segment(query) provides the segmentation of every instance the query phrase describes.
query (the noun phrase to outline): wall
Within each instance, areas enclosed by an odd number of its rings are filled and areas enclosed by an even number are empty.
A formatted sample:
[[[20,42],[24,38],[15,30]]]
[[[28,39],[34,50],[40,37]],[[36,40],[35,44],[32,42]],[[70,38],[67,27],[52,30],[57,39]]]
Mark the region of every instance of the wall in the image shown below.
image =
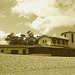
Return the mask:
[[[26,48],[18,48],[12,47],[14,48],[8,47],[6,48],[0,48],[0,53],[11,54],[11,50],[18,50],[18,54],[23,54],[23,50],[26,50],[26,54],[28,54],[28,49]],[[4,50],[4,52],[1,52],[1,50]]]
[[[56,42],[56,44],[54,44],[51,38],[47,37],[43,36],[45,37],[41,37],[38,42],[38,44],[40,44],[44,46],[48,46],[52,45],[55,46],[59,46],[68,47],[68,44],[63,45],[62,42],[63,40],[61,39],[55,38]],[[43,43],[43,40],[47,40],[47,43]],[[60,44],[57,43],[57,40],[60,40]],[[64,40],[66,42],[68,40]]]
[[[66,37],[69,38],[68,47],[75,48],[75,33],[72,34],[74,34],[74,43],[72,43],[71,39],[71,35],[72,33],[66,33]],[[65,35],[64,33],[63,36]]]
[[[61,56],[65,57],[63,56],[68,57],[75,57],[75,49],[67,48],[54,48],[42,47],[38,47],[34,48],[30,48],[29,50],[29,54],[34,54],[32,55],[37,54],[35,55],[40,54],[48,54],[50,56]]]
[[[1,50],[6,50],[2,53],[9,54],[11,54],[11,50],[18,50],[19,55],[20,54],[23,54],[23,49],[26,49],[26,54],[47,54],[51,56],[71,56],[75,57],[75,49],[67,48],[57,48],[43,47],[32,47],[28,49],[26,48],[10,48],[6,47],[8,48],[0,48],[0,52],[1,54]]]
[[[39,39],[38,44],[45,45],[43,46],[51,45],[51,39],[48,37],[43,37]],[[47,40],[47,43],[43,43],[43,40]]]

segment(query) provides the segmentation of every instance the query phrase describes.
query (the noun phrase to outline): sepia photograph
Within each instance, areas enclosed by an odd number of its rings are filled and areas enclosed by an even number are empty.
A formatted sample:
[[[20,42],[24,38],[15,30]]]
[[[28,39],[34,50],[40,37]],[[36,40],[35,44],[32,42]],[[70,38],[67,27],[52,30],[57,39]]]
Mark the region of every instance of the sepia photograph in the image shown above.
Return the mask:
[[[75,0],[0,0],[0,75],[75,75]]]

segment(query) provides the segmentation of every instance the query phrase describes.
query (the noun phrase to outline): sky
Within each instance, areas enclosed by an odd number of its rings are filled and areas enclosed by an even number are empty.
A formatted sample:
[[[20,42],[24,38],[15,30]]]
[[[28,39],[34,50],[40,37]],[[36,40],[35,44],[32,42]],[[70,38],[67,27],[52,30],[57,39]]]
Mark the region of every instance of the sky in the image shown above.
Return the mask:
[[[28,32],[26,31],[31,31],[35,34],[43,35],[44,34],[51,35],[55,35],[60,36],[62,32],[69,31],[75,31],[75,0],[0,0],[0,42],[1,40],[0,44],[6,44],[6,41],[4,40],[7,35],[13,32],[14,34],[15,32],[15,36],[17,33],[17,35],[21,33],[25,34]]]

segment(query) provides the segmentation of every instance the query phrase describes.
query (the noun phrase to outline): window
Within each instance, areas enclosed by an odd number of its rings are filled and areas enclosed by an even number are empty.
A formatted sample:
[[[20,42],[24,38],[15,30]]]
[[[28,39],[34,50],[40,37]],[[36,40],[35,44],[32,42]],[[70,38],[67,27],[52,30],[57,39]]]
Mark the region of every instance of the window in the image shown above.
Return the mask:
[[[62,44],[65,45],[65,41],[63,39]]]
[[[44,44],[44,39],[43,42]]]
[[[53,44],[56,44],[56,40],[54,39],[52,40]]]
[[[4,50],[1,50],[1,52],[4,52]]]
[[[45,43],[47,43],[47,40],[45,40]]]
[[[60,40],[58,40],[57,43],[60,44]]]
[[[64,34],[64,37],[66,37],[66,34]]]
[[[47,43],[47,40],[43,40],[43,43]]]
[[[66,46],[68,43],[68,41],[65,41]]]
[[[75,35],[71,34],[71,40],[73,44],[74,42],[74,36]]]

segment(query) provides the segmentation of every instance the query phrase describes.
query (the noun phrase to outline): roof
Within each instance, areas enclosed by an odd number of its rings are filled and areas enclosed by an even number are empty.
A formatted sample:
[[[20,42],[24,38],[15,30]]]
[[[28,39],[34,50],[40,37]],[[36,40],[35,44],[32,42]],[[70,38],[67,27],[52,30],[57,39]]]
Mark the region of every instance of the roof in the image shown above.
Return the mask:
[[[0,45],[0,48],[8,48],[6,47],[14,48],[12,47],[19,48],[26,48],[28,46],[20,45]]]
[[[0,45],[0,48],[27,48],[40,47],[45,47],[56,48],[55,46],[47,46],[49,45],[45,46],[39,44],[37,45],[24,45],[26,46],[22,45]]]
[[[0,45],[0,48],[26,48],[37,47],[44,47],[41,45]]]
[[[39,37],[39,39],[43,37],[53,38],[57,39],[68,40],[70,40],[68,38],[60,36],[61,37],[57,36],[51,36],[47,35],[43,35]]]
[[[66,47],[58,46],[52,46],[48,45],[50,46],[46,45],[46,46],[38,44],[39,45],[26,45],[28,46],[22,45],[0,45],[0,48],[38,48],[36,47],[40,48],[38,47],[44,48],[42,47],[47,48],[58,48],[71,49],[75,49],[75,48]]]
[[[63,32],[61,35],[68,33],[75,33],[74,31],[66,31],[68,32]]]
[[[69,49],[71,48],[67,47],[60,46],[52,45],[42,45],[38,44],[40,45],[33,45],[29,48],[40,48],[38,47],[44,48],[42,47],[47,48],[61,48],[62,50],[62,48],[66,49],[64,48]]]

